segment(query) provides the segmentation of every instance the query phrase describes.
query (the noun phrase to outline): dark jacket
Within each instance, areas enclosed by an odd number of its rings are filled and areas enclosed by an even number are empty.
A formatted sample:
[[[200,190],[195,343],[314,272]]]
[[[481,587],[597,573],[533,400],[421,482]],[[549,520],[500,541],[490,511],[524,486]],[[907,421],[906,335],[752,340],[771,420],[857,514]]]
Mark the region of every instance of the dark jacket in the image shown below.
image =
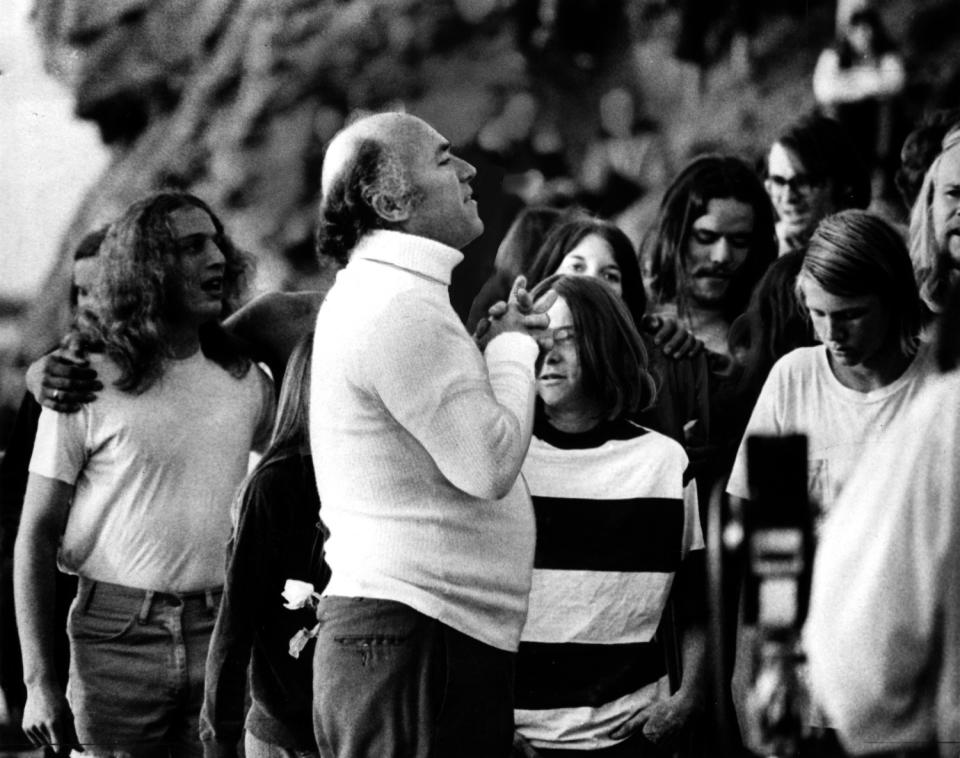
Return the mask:
[[[330,577],[322,558],[323,532],[319,522],[319,504],[311,457],[294,452],[272,461],[255,472],[244,490],[236,531],[228,546],[226,584],[207,659],[205,693],[200,729],[206,755],[234,755],[244,727],[243,710],[248,664],[251,702],[244,726],[260,740],[294,750],[316,750],[312,727],[312,644],[295,659],[287,653],[290,639],[302,628],[311,629],[317,621],[311,609],[287,610],[280,595],[288,578],[311,582],[319,593]]]

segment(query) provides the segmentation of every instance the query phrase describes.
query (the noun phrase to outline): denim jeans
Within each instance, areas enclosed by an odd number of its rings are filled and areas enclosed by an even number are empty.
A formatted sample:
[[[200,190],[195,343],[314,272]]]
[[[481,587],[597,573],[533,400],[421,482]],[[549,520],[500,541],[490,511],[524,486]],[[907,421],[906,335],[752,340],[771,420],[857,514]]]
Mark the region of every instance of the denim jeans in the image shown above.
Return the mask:
[[[205,661],[220,599],[220,589],[185,595],[152,592],[82,579],[68,619],[71,661],[67,692],[79,739],[87,755],[144,758],[159,756],[203,756],[199,735],[199,714],[203,698]]]
[[[328,758],[504,758],[511,755],[513,727],[513,688],[514,654],[488,646],[398,602],[365,598],[323,597],[318,608],[319,631],[314,660],[314,729],[321,756]]]

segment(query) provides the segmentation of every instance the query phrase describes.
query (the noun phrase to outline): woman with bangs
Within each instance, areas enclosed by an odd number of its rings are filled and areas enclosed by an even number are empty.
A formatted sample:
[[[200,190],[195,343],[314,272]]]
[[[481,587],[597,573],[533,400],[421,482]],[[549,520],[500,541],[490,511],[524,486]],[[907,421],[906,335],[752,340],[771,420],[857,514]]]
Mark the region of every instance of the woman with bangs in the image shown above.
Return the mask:
[[[234,492],[245,475],[250,449],[268,434],[274,408],[271,382],[227,340],[218,324],[240,297],[247,262],[226,237],[221,223],[205,203],[190,194],[162,193],[133,204],[109,230],[103,242],[91,318],[82,318],[75,331],[80,343],[97,343],[102,351],[88,358],[105,385],[97,400],[70,415],[42,410],[15,552],[15,595],[27,690],[23,727],[34,746],[61,749],[80,746],[89,755],[202,755],[198,729],[206,654],[224,579],[223,548],[230,534],[230,508]],[[66,698],[52,664],[53,588],[56,567],[78,576],[79,588],[68,619],[71,659]]]
[[[630,420],[656,396],[645,348],[627,306],[609,287],[586,276],[558,276],[542,281],[532,293],[536,299],[553,289],[558,298],[549,311],[553,346],[540,357],[537,383],[538,399],[532,443],[522,470],[532,496],[537,525],[537,542],[529,610],[517,658],[515,718],[519,737],[543,756],[663,756],[700,705],[704,643],[696,592],[689,583],[698,583],[690,558],[703,548],[695,486],[681,445]],[[654,639],[671,592],[685,611],[680,689],[671,695],[662,646]]]
[[[651,365],[650,372],[656,383],[656,400],[638,416],[638,420],[686,445],[704,445],[709,436],[709,414],[707,366],[701,344],[674,321],[646,315],[647,299],[635,250],[627,235],[613,223],[581,214],[561,222],[551,231],[529,269],[527,282],[532,286],[555,274],[592,277],[604,283],[625,305],[635,328],[640,334]]]

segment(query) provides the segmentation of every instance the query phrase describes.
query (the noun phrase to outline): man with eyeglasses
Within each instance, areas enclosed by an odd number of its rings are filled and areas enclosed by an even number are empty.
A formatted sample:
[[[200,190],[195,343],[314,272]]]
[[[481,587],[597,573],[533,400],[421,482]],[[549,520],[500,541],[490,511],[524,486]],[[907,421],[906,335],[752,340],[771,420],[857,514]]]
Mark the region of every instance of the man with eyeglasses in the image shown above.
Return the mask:
[[[805,116],[789,125],[772,145],[766,159],[766,188],[777,216],[776,226],[779,254],[804,249],[820,220],[831,213],[851,208],[865,209],[870,203],[870,186],[869,175],[860,159],[855,146],[838,121],[815,114]]]

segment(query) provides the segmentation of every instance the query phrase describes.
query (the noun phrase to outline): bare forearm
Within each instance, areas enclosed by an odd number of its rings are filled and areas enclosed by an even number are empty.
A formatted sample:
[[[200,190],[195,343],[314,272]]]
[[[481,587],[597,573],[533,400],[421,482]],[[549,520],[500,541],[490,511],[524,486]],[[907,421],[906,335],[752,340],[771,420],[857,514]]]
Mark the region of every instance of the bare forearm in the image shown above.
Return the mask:
[[[57,543],[30,524],[21,529],[16,542],[14,562],[14,588],[16,617],[22,649],[24,680],[28,687],[35,685],[48,685],[59,686],[54,664],[54,601]]]

